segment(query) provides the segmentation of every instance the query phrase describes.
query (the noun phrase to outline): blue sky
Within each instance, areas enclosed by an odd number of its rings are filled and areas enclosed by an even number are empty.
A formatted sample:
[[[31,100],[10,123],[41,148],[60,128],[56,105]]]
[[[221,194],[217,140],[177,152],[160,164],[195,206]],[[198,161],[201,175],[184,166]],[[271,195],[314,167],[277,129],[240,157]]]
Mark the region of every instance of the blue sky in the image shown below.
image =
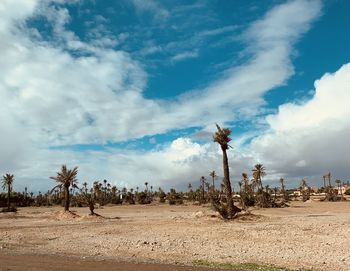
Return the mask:
[[[331,170],[336,177],[345,180],[349,177],[346,164],[346,137],[350,124],[347,120],[349,112],[346,105],[350,90],[347,79],[350,59],[350,2],[345,0],[245,1],[158,1],[154,0],[110,1],[21,0],[15,3],[6,0],[0,4],[0,32],[4,38],[0,45],[4,53],[0,80],[2,135],[3,146],[0,167],[2,172],[12,171],[18,178],[18,187],[31,186],[33,190],[44,189],[51,184],[47,179],[64,163],[80,168],[80,178],[92,183],[96,179],[107,179],[119,186],[135,186],[147,180],[157,186],[183,188],[215,169],[221,175],[220,152],[211,139],[216,122],[233,130],[233,149],[230,155],[231,160],[232,182],[236,184],[242,172],[248,172],[258,162],[264,163],[269,171],[265,181],[274,186],[281,176],[289,180],[288,186],[296,186],[302,177],[314,185],[321,183],[321,176]],[[319,148],[329,156],[317,155]]]

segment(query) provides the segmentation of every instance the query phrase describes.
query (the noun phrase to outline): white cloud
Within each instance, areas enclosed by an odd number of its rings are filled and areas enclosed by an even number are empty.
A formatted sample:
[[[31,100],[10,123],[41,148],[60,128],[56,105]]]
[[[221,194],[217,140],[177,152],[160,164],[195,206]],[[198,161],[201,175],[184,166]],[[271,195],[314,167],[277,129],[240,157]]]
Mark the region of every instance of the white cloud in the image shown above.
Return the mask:
[[[134,150],[116,149],[112,148],[106,151],[92,151],[78,152],[67,150],[51,150],[39,149],[34,153],[30,160],[26,160],[24,167],[16,170],[16,179],[21,181],[15,183],[15,189],[24,189],[24,186],[28,186],[28,189],[34,191],[42,190],[55,184],[48,177],[53,176],[64,162],[69,167],[79,166],[79,173],[78,178],[81,184],[86,181],[91,185],[93,181],[106,179],[120,188],[125,186],[129,188],[142,187],[146,181],[156,189],[160,186],[165,189],[175,188],[186,189],[190,182],[194,188],[199,187],[199,180],[202,175],[209,179],[209,175],[210,171],[214,170],[218,173],[217,184],[221,183],[223,174],[222,171],[222,155],[221,150],[217,144],[213,142],[203,144],[199,144],[186,137],[181,137],[176,139],[168,145],[164,146],[160,149],[146,152]],[[241,172],[250,170],[251,164],[250,158],[239,153],[238,150],[229,150],[229,155],[232,177],[231,181],[237,188],[237,182],[240,178]],[[35,182],[33,182],[33,172],[35,172]]]
[[[261,22],[268,21],[268,25],[280,25],[285,31],[279,39],[275,38],[268,50],[254,49],[254,58],[245,65],[228,71],[223,78],[213,83],[206,89],[185,94],[174,101],[154,101],[143,98],[142,93],[145,86],[146,76],[139,64],[124,52],[100,48],[83,42],[72,32],[65,29],[65,24],[69,19],[68,11],[60,7],[40,5],[41,9],[36,11],[47,16],[54,26],[57,39],[62,41],[60,44],[34,40],[27,36],[27,30],[22,28],[6,32],[6,41],[1,44],[3,55],[0,69],[4,71],[0,76],[0,88],[9,96],[7,101],[13,108],[7,110],[9,114],[13,114],[17,122],[30,128],[32,139],[47,144],[97,143],[109,141],[125,140],[168,131],[177,128],[210,125],[218,121],[225,122],[243,114],[254,113],[263,102],[262,96],[266,91],[283,83],[291,74],[292,67],[289,60],[292,42],[304,31],[320,9],[318,2],[294,1],[283,5],[269,12],[263,20],[253,24],[247,33],[258,33],[253,44],[266,43],[266,35],[270,30]],[[289,14],[289,9],[300,11],[297,19]],[[72,50],[78,52],[81,56],[77,57],[68,53]],[[250,39],[254,38],[254,34],[248,34]],[[26,16],[31,16],[29,11]]]
[[[281,174],[293,177],[308,176],[313,183],[319,182],[321,185],[322,175],[331,171],[336,178],[348,180],[349,176],[348,165],[350,158],[350,148],[348,142],[350,135],[350,63],[345,65],[333,74],[326,74],[320,79],[315,82],[315,92],[313,97],[308,101],[301,104],[288,103],[280,106],[277,114],[269,116],[267,120],[270,127],[266,133],[253,140],[250,147],[257,157],[272,170]]]
[[[145,12],[151,12],[153,15],[156,21],[165,21],[170,15],[169,11],[162,7],[157,1],[151,0],[146,1],[140,0],[132,0],[132,2],[137,10],[137,11],[142,13]]]
[[[237,26],[231,25],[227,26],[226,26],[209,30],[201,31],[203,32],[198,33],[198,37],[201,37],[214,36],[229,32],[231,32],[237,30]]]
[[[182,61],[193,58],[197,58],[198,56],[198,51],[193,51],[189,52],[184,52],[177,54],[170,59],[174,62],[176,62]]]
[[[97,175],[112,178],[121,178],[127,182],[135,183],[134,179],[139,179],[143,176],[153,176],[154,182],[171,181],[175,184],[202,175],[204,170],[212,170],[213,165],[218,164],[217,148],[210,145],[202,146],[185,139],[180,139],[161,152],[131,154],[125,151],[118,155],[114,152],[80,153],[47,149],[51,145],[102,143],[119,141],[166,132],[170,130],[195,126],[207,126],[256,113],[264,102],[262,97],[269,90],[284,83],[294,73],[290,59],[294,42],[309,28],[311,23],[320,13],[321,6],[319,1],[289,1],[273,9],[261,20],[252,24],[244,38],[251,46],[249,52],[252,56],[246,64],[226,71],[224,76],[204,89],[193,91],[169,101],[150,100],[143,97],[147,77],[140,64],[127,53],[110,49],[108,43],[83,42],[72,31],[65,29],[70,17],[67,9],[38,1],[23,0],[19,1],[0,1],[0,32],[2,36],[0,47],[2,54],[0,65],[0,131],[2,146],[0,157],[0,171],[11,171],[29,181],[35,179],[37,175],[45,176],[58,169],[59,165],[66,162],[73,165],[79,164],[84,178]],[[38,32],[25,26],[25,19],[43,14],[53,26],[54,36],[51,41],[33,34]],[[165,18],[169,15],[153,1],[133,1],[139,9],[159,12]],[[249,156],[240,156],[237,162],[244,171],[243,162],[249,160]],[[92,175],[92,167],[96,173]]]

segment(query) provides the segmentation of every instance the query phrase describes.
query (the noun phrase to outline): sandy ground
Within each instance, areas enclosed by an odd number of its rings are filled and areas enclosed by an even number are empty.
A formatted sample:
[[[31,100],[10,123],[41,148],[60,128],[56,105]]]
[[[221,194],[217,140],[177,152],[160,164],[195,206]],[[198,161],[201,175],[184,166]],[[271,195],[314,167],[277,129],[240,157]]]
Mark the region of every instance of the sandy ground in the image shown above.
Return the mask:
[[[167,205],[153,206],[114,206],[96,210],[103,217],[88,217],[88,208],[71,208],[78,216],[62,214],[61,208],[21,208],[17,214],[0,214],[0,266],[3,268],[6,257],[13,255],[45,255],[48,260],[52,255],[67,256],[82,260],[130,262],[191,264],[197,260],[230,263],[250,263],[271,264],[295,269],[304,268],[315,270],[350,270],[350,202],[342,202],[332,203],[311,201],[311,202],[293,202],[290,208],[252,210],[253,215],[243,216],[236,220],[228,222],[220,219],[208,207],[194,206],[171,206]]]
[[[79,271],[114,271],[118,270],[127,271],[217,271],[217,269],[209,269],[204,267],[184,266],[179,265],[159,264],[141,263],[123,262],[112,260],[83,259],[76,257],[68,257],[70,258],[54,255],[32,255],[18,254],[14,255],[4,254],[0,254],[0,271],[48,271],[46,270],[55,271],[72,271],[70,270]]]

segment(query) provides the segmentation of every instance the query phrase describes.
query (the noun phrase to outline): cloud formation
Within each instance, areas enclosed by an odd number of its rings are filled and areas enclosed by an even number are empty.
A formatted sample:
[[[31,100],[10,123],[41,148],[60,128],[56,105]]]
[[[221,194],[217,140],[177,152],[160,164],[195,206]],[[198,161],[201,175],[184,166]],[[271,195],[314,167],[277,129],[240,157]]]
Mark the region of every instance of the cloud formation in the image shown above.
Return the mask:
[[[349,106],[350,100],[350,62],[332,74],[327,73],[321,78],[315,82],[315,91],[313,97],[309,100],[301,104],[293,103],[284,104],[280,106],[277,114],[268,116],[267,121],[269,125],[269,129],[262,135],[253,140],[250,147],[257,157],[269,167],[282,175],[289,176],[297,178],[301,176],[308,177],[314,184],[321,183],[321,176],[329,171],[333,172],[334,177],[344,180],[348,180],[348,162],[350,158],[350,150],[348,146],[348,139],[350,135],[350,110]]]
[[[144,97],[148,74],[144,70],[142,64],[125,51],[112,49],[118,38],[109,36],[104,40],[97,35],[96,40],[82,41],[67,25],[70,20],[69,10],[53,1],[25,0],[12,1],[8,0],[0,2],[0,32],[3,38],[0,43],[2,58],[0,65],[0,104],[1,138],[0,171],[11,171],[27,182],[39,179],[37,187],[42,187],[45,181],[36,176],[50,176],[61,164],[80,165],[82,179],[104,178],[134,184],[145,178],[152,178],[154,185],[181,186],[211,170],[220,168],[220,152],[213,143],[199,144],[186,137],[180,137],[170,144],[149,152],[112,149],[105,151],[90,151],[80,152],[52,149],[51,146],[79,144],[102,144],[108,142],[118,142],[190,127],[212,127],[215,122],[221,123],[254,117],[265,103],[263,97],[270,90],[285,83],[294,73],[292,62],[293,46],[310,27],[313,21],[321,15],[321,1],[288,1],[271,9],[259,20],[252,23],[240,38],[249,48],[242,53],[247,61],[239,66],[227,69],[221,77],[203,88],[192,90],[170,100],[152,100]],[[319,100],[330,100],[325,76],[316,86],[315,96],[308,104],[299,105],[291,104],[281,106],[278,114],[268,118],[269,130],[244,148],[245,154],[240,154],[241,146],[233,154],[233,175],[236,180],[242,171],[248,171],[258,156],[276,174],[296,174],[296,168],[311,170],[306,174],[314,174],[319,164],[313,162],[316,147],[311,144],[298,149],[291,144],[306,143],[306,130],[311,141],[323,132],[326,139],[320,143],[325,150],[329,141],[335,137],[334,131],[348,133],[346,121],[340,122],[341,117],[349,113],[345,110],[334,112],[335,106],[318,113],[317,107],[324,106]],[[164,21],[171,15],[153,0],[146,5],[134,0],[135,7],[141,12],[153,12]],[[49,39],[33,26],[28,26],[27,19],[43,16],[51,26],[53,30]],[[234,25],[222,29],[208,30],[200,35],[214,35],[235,30]],[[341,71],[327,77],[338,78],[334,84],[345,84],[344,89],[348,89],[345,81],[339,79],[348,69],[346,65]],[[277,159],[278,150],[289,144],[289,149],[284,151],[286,159]],[[288,130],[285,126],[286,121],[303,124],[296,125],[295,130]],[[178,61],[191,55],[178,55]],[[345,102],[347,93],[339,93]],[[341,114],[336,116],[332,122],[330,114]],[[309,148],[308,154],[298,156]],[[307,115],[311,116],[309,120],[302,119]],[[290,162],[294,166],[287,170]]]

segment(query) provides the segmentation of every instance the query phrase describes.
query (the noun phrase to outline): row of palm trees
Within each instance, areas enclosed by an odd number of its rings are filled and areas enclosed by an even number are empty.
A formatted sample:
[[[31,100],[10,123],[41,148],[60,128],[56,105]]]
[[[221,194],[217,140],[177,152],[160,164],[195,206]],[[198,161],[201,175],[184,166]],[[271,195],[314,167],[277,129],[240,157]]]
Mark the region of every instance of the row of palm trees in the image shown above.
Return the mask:
[[[89,191],[87,182],[83,182],[83,187],[78,187],[77,182],[78,166],[68,170],[67,165],[63,165],[56,175],[50,178],[58,183],[47,194],[47,202],[49,202],[49,197],[53,192],[56,200],[59,201],[63,195],[64,210],[68,212],[71,202],[71,197],[80,199],[90,206],[91,213],[93,213],[93,207],[96,202],[102,205],[109,203],[118,203],[127,202],[134,205],[136,201],[142,204],[150,203],[156,196],[163,203],[167,198],[169,202],[182,203],[184,198],[202,203],[210,201],[223,217],[229,219],[235,218],[241,209],[234,205],[233,190],[231,185],[227,151],[232,148],[229,144],[230,140],[231,130],[227,128],[222,128],[216,124],[217,131],[213,134],[213,141],[219,144],[222,151],[223,174],[224,174],[221,186],[221,191],[215,188],[215,180],[218,176],[214,170],[209,173],[211,179],[211,186],[203,175],[200,179],[200,185],[198,189],[193,192],[192,185],[189,185],[189,193],[177,193],[173,188],[167,195],[160,187],[158,191],[153,192],[153,187],[148,188],[148,182],[145,182],[145,190],[140,192],[138,186],[135,193],[134,189],[128,190],[124,187],[122,191],[119,191],[106,180],[102,182],[95,181],[92,187]],[[252,171],[252,181],[246,172],[242,174],[242,179],[239,183],[241,200],[241,206],[245,207],[253,202],[265,202],[260,206],[265,207],[273,206],[272,191],[268,186],[263,186],[262,180],[266,173],[265,167],[261,164],[257,164]],[[12,190],[14,175],[8,174],[4,174],[2,182],[2,188],[7,190],[7,211],[11,210],[10,198]],[[281,191],[285,200],[287,200],[286,191],[283,178],[281,178]],[[323,175],[325,187],[327,179],[329,187],[331,187],[331,173]],[[275,200],[277,193],[277,188],[275,188]],[[75,188],[78,192],[74,195]],[[306,182],[302,185],[306,186]]]

